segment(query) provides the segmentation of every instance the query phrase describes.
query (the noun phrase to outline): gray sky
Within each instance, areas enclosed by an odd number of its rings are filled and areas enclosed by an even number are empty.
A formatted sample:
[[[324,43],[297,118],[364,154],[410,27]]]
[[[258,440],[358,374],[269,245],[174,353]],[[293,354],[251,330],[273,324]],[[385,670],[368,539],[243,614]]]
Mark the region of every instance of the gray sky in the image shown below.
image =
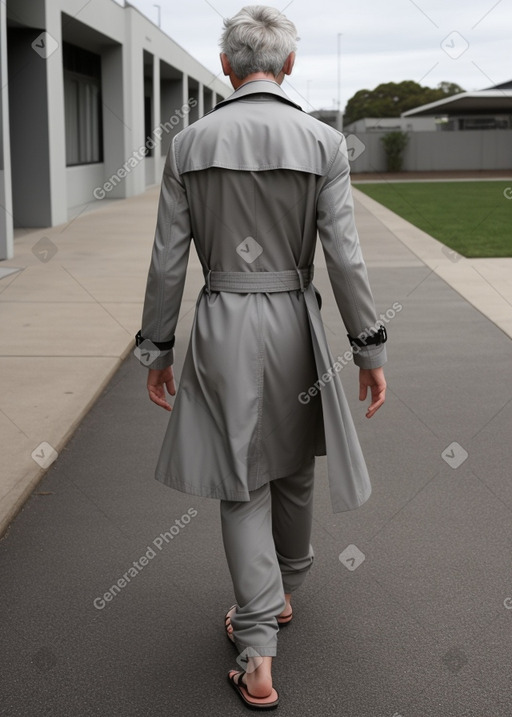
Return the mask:
[[[338,33],[341,33],[340,55],[341,81],[340,93],[341,109],[356,91],[364,88],[372,89],[382,82],[412,80],[435,88],[440,81],[456,82],[467,90],[481,89],[512,79],[510,52],[512,32],[512,0],[467,0],[463,3],[447,0],[354,0],[350,3],[340,0],[284,0],[270,4],[281,10],[296,24],[300,38],[294,72],[282,85],[289,96],[306,110],[337,107],[338,93]],[[211,71],[218,74],[220,68],[218,39],[222,31],[222,18],[234,15],[246,2],[227,0],[160,0],[162,29]],[[156,23],[159,12],[152,0],[130,0],[130,3]]]

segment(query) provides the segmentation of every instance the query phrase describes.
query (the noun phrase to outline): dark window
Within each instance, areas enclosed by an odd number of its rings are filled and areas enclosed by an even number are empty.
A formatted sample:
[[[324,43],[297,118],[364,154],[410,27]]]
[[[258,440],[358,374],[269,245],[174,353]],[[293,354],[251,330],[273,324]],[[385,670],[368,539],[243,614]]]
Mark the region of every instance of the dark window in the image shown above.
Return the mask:
[[[152,126],[152,98],[149,96],[145,96],[145,104],[144,108],[145,112],[145,138],[152,138],[153,127]],[[149,148],[146,156],[150,157],[154,155],[153,148]]]
[[[102,104],[101,93],[101,56],[68,43],[63,43],[63,57],[66,137],[66,166],[103,162]]]

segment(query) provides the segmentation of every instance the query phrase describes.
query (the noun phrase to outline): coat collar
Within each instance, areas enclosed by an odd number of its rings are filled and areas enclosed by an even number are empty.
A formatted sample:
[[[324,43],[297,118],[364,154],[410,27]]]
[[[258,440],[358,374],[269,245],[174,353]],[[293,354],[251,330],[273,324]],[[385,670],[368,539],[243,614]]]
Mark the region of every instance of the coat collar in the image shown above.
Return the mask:
[[[217,104],[214,109],[215,110],[229,103],[241,98],[256,94],[269,94],[274,96],[284,102],[302,111],[302,107],[289,99],[278,83],[271,80],[254,80],[243,84],[227,98]]]

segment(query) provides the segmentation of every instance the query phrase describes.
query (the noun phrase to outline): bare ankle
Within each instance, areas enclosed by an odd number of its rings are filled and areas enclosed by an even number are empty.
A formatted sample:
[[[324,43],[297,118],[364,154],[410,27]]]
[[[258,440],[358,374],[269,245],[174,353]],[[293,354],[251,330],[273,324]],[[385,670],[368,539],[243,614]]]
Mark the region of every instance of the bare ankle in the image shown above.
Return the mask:
[[[271,673],[272,657],[265,656],[258,658],[249,658],[247,671],[245,679],[251,693],[257,697],[265,697],[269,695],[272,689],[272,678]]]

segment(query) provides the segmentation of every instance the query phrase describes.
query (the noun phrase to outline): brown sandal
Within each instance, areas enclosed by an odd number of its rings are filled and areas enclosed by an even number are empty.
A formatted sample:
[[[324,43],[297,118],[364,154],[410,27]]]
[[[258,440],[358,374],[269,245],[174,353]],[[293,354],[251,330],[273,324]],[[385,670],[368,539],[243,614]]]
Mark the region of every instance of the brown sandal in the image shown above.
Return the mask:
[[[246,684],[241,680],[246,673],[246,671],[230,670],[227,675],[229,681],[246,706],[251,709],[260,710],[268,710],[275,709],[279,703],[279,696],[276,690],[273,687],[269,696],[262,698],[256,697],[250,694]],[[237,682],[234,681],[234,676],[238,674],[239,676]]]

